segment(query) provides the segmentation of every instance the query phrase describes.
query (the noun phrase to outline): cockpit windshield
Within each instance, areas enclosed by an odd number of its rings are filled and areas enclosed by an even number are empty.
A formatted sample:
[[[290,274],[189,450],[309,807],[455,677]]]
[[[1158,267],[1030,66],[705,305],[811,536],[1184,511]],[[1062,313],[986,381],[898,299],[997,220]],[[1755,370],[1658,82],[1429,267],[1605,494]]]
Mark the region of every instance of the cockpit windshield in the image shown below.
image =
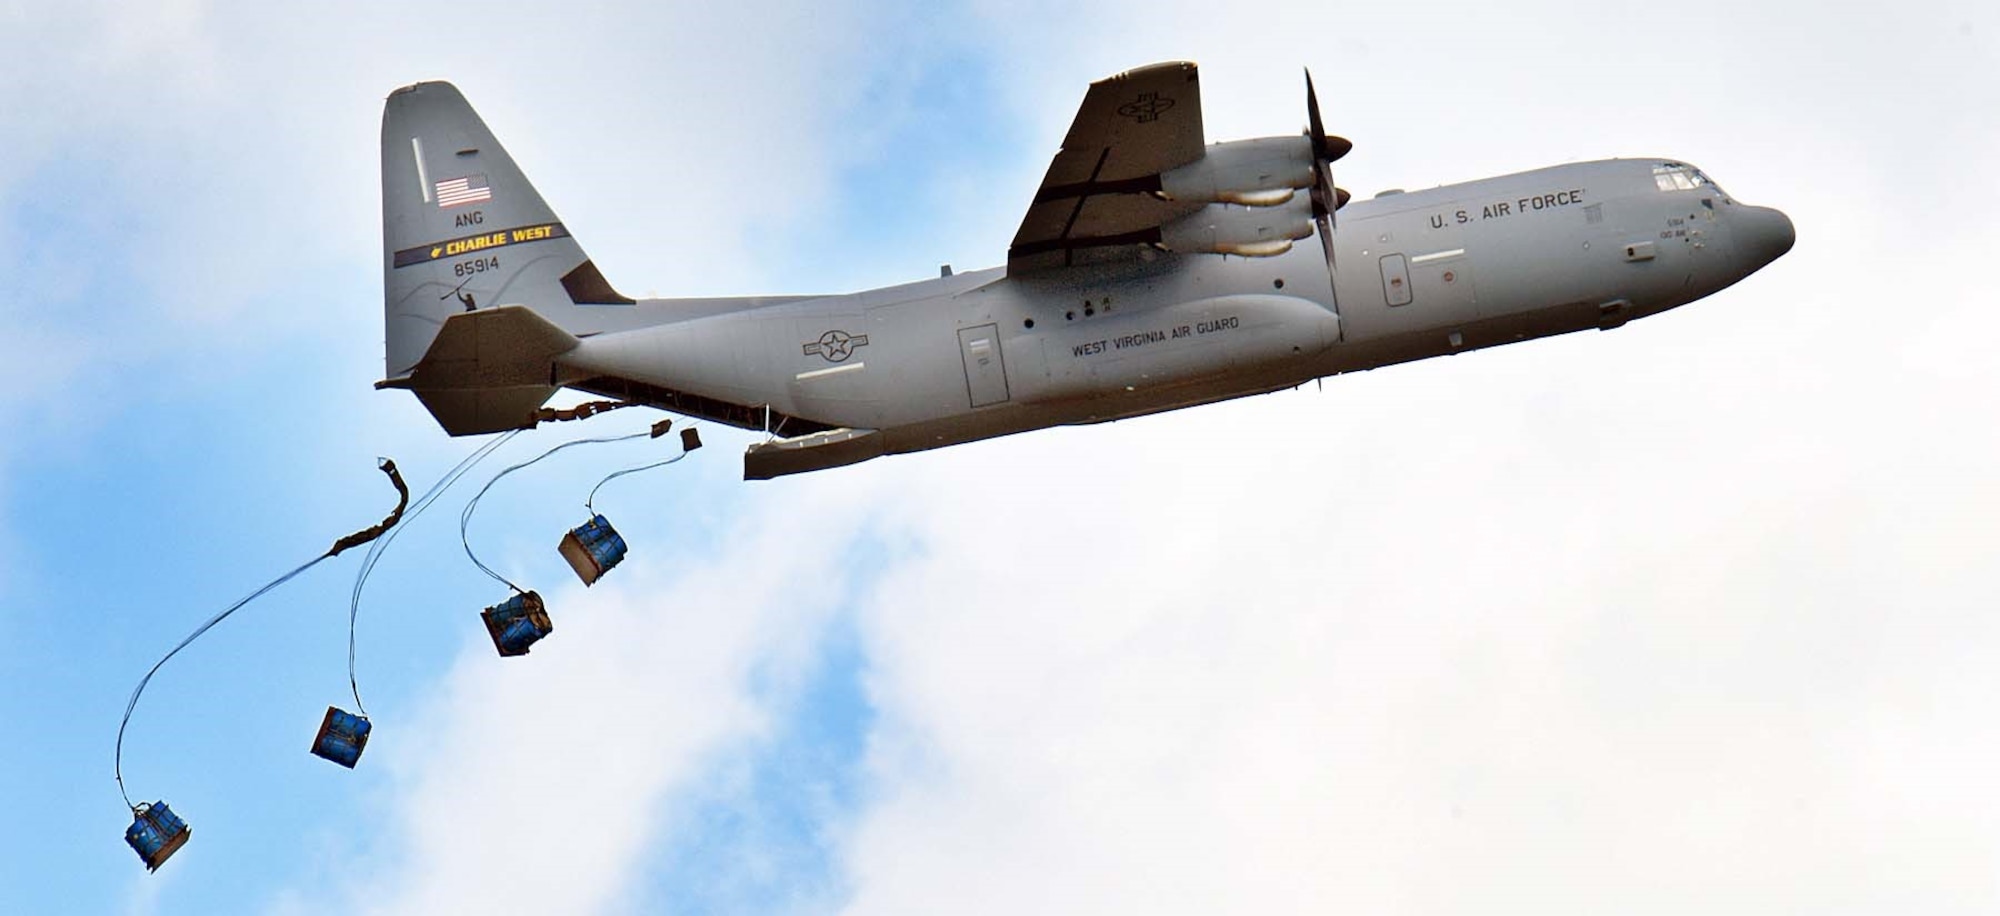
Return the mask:
[[[1713,187],[1720,192],[1712,180],[1697,168],[1679,163],[1665,163],[1654,167],[1653,172],[1657,187],[1662,191],[1693,190],[1704,187]]]

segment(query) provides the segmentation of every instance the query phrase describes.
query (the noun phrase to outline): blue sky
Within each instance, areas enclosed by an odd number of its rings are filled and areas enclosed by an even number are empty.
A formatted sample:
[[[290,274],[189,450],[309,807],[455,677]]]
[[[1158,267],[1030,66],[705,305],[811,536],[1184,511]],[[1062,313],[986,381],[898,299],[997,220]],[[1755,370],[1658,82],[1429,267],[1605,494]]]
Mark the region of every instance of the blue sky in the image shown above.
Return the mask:
[[[932,912],[1989,910],[1999,902],[1994,673],[2000,389],[1985,342],[1996,328],[1980,266],[1993,246],[2000,18],[1976,3],[1920,2],[1891,15],[1821,5],[1626,11],[1568,6],[1279,7],[1239,20],[1201,4],[730,6],[489,4],[458,32],[390,3],[295,11],[248,3],[100,3],[0,8],[0,308],[19,382],[0,456],[0,716],[9,830],[0,831],[0,909],[9,912]],[[1330,121],[1357,144],[1339,174],[1360,195],[1606,155],[1687,157],[1744,200],[1783,207],[1799,226],[1799,249],[1736,289],[1612,334],[1575,335],[1102,428],[1058,430],[762,484],[739,480],[743,434],[710,426],[691,460],[612,483],[597,503],[633,546],[625,565],[585,591],[552,550],[600,476],[662,456],[659,441],[576,448],[501,482],[473,520],[483,559],[549,595],[559,634],[526,659],[494,659],[475,612],[502,596],[458,549],[456,511],[486,475],[475,473],[402,535],[371,580],[361,617],[361,684],[378,732],[352,773],[305,753],[326,704],[346,705],[346,606],[359,555],[329,561],[225,623],[161,672],[127,733],[126,778],[135,799],[165,798],[193,824],[194,841],[154,876],[127,850],[110,755],[119,712],[137,677],[195,624],[393,504],[373,459],[392,455],[419,491],[477,444],[446,438],[408,396],[369,388],[382,370],[376,130],[385,93],[420,78],[457,81],[611,279],[629,294],[710,295],[847,290],[996,264],[1087,80],[1157,59],[1200,60],[1210,139],[1292,132],[1302,119],[1298,67],[1312,66]],[[483,466],[487,474],[575,435],[636,431],[653,418],[630,411],[522,436]]]

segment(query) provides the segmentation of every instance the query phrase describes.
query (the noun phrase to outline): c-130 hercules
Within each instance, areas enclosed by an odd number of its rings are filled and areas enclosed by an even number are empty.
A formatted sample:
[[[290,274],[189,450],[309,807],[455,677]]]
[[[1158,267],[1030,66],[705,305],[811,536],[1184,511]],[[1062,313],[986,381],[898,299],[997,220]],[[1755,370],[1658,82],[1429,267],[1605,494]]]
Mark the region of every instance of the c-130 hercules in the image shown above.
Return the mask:
[[[1694,166],[1662,159],[1621,159],[1579,163],[1352,202],[1329,173],[1351,144],[1325,133],[1309,77],[1305,134],[1205,144],[1196,65],[1172,61],[1093,82],[1013,241],[1006,266],[847,295],[635,300],[616,293],[454,86],[432,81],[399,89],[387,99],[382,138],[387,377],[376,386],[411,389],[452,436],[533,426],[536,409],[564,386],[773,435],[746,451],[745,478],[763,479],[1059,425],[1109,421],[1288,388],[1316,378],[1590,328],[1607,329],[1693,301],[1737,282],[1790,250],[1794,228],[1779,210],[1739,204]]]

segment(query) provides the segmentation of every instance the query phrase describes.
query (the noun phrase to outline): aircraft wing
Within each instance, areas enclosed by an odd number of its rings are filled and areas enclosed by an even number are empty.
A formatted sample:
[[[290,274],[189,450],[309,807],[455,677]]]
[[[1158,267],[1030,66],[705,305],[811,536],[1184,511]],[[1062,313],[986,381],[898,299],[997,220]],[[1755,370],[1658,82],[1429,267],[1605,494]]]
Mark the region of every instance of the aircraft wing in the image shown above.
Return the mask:
[[[1159,190],[1161,173],[1200,159],[1205,153],[1197,67],[1192,62],[1168,62],[1140,68],[1093,82],[1009,249],[1008,270],[1011,275],[1138,258],[1146,245],[1159,239],[1158,227],[1203,205],[1163,200],[1151,192]]]

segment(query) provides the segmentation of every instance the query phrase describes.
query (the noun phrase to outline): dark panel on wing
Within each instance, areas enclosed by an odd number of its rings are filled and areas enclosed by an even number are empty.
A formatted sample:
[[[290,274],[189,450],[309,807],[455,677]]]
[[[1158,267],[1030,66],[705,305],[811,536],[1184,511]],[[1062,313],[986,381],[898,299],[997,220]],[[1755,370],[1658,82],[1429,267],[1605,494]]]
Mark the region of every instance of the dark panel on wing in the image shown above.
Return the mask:
[[[1197,66],[1189,62],[1171,62],[1139,68],[1092,84],[1016,235],[1009,253],[1009,272],[1016,275],[1120,257],[1136,257],[1149,232],[1156,241],[1158,227],[1201,206],[1162,200],[1150,192],[1159,190],[1159,173],[1193,162],[1205,153]],[[1091,250],[1092,257],[1079,260],[1077,252]]]

